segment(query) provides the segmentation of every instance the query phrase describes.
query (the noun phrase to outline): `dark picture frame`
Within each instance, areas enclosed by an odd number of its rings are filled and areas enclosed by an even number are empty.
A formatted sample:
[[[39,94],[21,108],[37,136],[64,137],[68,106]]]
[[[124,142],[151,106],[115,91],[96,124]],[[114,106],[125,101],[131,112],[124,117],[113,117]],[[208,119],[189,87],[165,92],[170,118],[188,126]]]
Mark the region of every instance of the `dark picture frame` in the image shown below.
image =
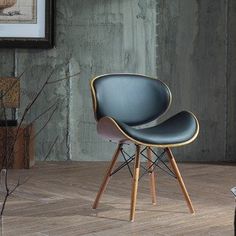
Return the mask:
[[[46,49],[53,48],[54,44],[54,18],[55,4],[55,0],[45,0],[45,37],[1,37],[1,30],[0,33],[0,48],[37,48]],[[40,1],[42,0],[37,0]]]

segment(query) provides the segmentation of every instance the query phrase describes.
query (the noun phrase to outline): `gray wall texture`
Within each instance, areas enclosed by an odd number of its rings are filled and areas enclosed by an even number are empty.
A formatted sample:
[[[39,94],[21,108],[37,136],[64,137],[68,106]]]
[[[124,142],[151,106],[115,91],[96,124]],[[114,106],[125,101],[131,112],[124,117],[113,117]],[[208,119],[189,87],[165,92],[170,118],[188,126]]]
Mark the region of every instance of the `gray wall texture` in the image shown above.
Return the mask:
[[[236,109],[236,82],[235,78],[236,68],[236,4],[236,0],[160,0],[158,3],[158,16],[157,21],[159,25],[157,29],[158,40],[157,74],[161,78],[170,86],[173,94],[173,104],[169,114],[172,114],[181,109],[185,109],[193,111],[198,117],[200,124],[200,133],[196,142],[183,148],[177,150],[181,160],[208,161],[236,161],[236,133],[235,129]]]
[[[236,150],[234,143],[236,139],[236,132],[234,126],[236,114],[235,76],[236,50],[236,1],[232,0],[99,0],[57,0],[56,19],[56,46],[53,50],[0,49],[0,66],[1,76],[11,76],[26,71],[21,81],[22,93],[22,100],[19,112],[20,117],[26,105],[34,96],[51,71],[56,68],[52,78],[54,80],[80,73],[79,76],[61,82],[48,85],[40,98],[27,116],[29,122],[59,98],[60,100],[58,108],[50,121],[36,139],[36,155],[38,160],[43,160],[46,156],[50,160],[110,160],[115,145],[102,141],[96,134],[96,126],[93,116],[91,98],[89,88],[89,80],[96,75],[113,72],[135,72],[159,77],[170,86],[174,98],[172,107],[166,117],[181,110],[186,109],[193,111],[199,118],[201,130],[198,140],[189,146],[174,150],[179,160],[188,161],[234,161]],[[36,131],[40,129],[50,116],[50,112],[35,123]],[[55,141],[56,142],[48,156],[48,152]]]
[[[155,53],[156,35],[156,2],[152,0],[66,0],[57,0],[56,19],[56,47],[51,50],[29,50],[25,49],[9,50],[0,50],[0,64],[1,76],[12,76],[15,70],[19,75],[22,71],[26,71],[21,81],[22,93],[22,101],[19,115],[20,117],[26,105],[40,88],[50,72],[56,67],[52,80],[56,80],[80,72],[79,76],[57,83],[48,85],[40,98],[27,116],[27,121],[31,120],[60,98],[60,104],[52,119],[36,139],[36,155],[38,160],[43,160],[47,155],[55,140],[57,140],[47,160],[63,160],[67,159],[78,160],[99,160],[110,159],[114,146],[101,140],[96,133],[96,126],[92,110],[92,102],[89,87],[89,81],[96,75],[113,72],[133,72],[147,74],[154,77],[156,73]],[[36,122],[36,131],[40,129],[50,116],[50,112]]]

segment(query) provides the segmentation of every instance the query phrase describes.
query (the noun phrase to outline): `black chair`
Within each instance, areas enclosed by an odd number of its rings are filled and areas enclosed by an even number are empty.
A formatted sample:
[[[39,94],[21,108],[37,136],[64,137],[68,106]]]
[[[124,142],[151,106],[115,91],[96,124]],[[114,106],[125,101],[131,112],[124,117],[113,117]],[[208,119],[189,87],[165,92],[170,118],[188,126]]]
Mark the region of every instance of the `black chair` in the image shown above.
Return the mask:
[[[152,199],[152,203],[156,205],[156,197],[154,167],[159,166],[159,162],[166,166],[170,172],[178,181],[191,213],[194,213],[194,209],[173,155],[170,148],[181,146],[188,144],[195,140],[199,131],[199,125],[195,116],[190,111],[183,111],[177,114],[157,125],[145,128],[140,128],[134,127],[145,124],[158,118],[167,111],[171,103],[172,97],[169,88],[160,80],[151,78],[143,75],[131,74],[108,74],[96,77],[90,82],[93,101],[94,114],[97,121],[97,130],[100,135],[107,140],[118,143],[117,147],[95,200],[92,208],[96,209],[102,194],[105,190],[111,176],[123,167],[127,165],[134,160],[134,172],[130,171],[133,178],[131,201],[130,220],[134,221],[137,192],[140,168],[140,155],[144,156],[147,160],[146,172],[150,174],[150,179]],[[132,143],[136,145],[136,151],[134,155],[129,155],[125,152],[122,146],[127,143]],[[124,157],[124,153],[128,155],[123,164],[115,170],[113,170],[120,152]],[[164,153],[166,153],[172,167],[172,169],[168,168],[168,165],[162,160]],[[163,150],[162,154],[158,154],[151,148],[157,148]],[[157,157],[153,161],[153,155]],[[147,155],[143,154],[145,150]]]

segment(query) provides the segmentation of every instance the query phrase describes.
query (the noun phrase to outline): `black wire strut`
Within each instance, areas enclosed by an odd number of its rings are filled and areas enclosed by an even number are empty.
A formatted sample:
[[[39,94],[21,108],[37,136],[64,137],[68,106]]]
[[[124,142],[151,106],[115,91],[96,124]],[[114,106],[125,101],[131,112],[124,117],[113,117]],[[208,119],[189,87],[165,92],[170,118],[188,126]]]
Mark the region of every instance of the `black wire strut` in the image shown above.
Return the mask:
[[[115,174],[123,168],[128,165],[128,168],[132,177],[133,177],[133,175],[130,167],[129,164],[131,162],[135,159],[135,154],[131,156],[124,151],[122,147],[121,149],[122,157],[124,158],[125,162],[123,163],[113,171],[110,175],[111,176]],[[125,157],[126,154],[129,158],[127,160]]]
[[[147,168],[140,164],[140,166],[144,171],[139,178],[140,180],[145,174],[149,173],[150,175],[155,169],[157,167],[172,177],[177,178],[175,174],[168,166],[163,160],[164,155],[166,152],[164,149],[159,155],[150,148],[151,152],[155,155],[156,158],[155,161],[152,160],[144,154],[144,151],[146,151],[147,147],[144,147],[140,152],[141,155],[152,164]],[[110,175],[111,176],[115,174],[126,166],[128,166],[127,167],[132,178],[133,178],[133,174],[131,169],[130,164],[135,158],[135,154],[131,155],[129,155],[122,147],[120,150],[124,161],[121,165],[114,170]],[[164,167],[160,166],[161,163]]]

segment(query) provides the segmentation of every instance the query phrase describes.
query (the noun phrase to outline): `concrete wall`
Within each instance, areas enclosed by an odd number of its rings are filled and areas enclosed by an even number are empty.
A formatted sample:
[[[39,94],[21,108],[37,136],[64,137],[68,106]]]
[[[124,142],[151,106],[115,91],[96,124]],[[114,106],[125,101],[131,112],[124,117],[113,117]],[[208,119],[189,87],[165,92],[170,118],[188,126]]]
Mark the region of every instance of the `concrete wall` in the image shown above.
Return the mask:
[[[227,122],[226,126],[227,130],[227,134],[226,159],[229,160],[236,161],[236,125],[236,121],[235,123],[236,117],[236,26],[235,28],[236,22],[236,1],[231,0],[229,3],[228,8],[228,14],[229,16],[227,26],[228,24],[228,30],[227,59],[227,113]]]
[[[81,71],[78,89],[72,85],[71,109],[70,116],[71,131],[70,135],[71,145],[71,157],[75,160],[99,160],[110,159],[115,146],[101,140],[96,133],[96,126],[94,120],[88,84],[89,79],[96,75],[113,72],[134,72],[147,74],[155,76],[155,36],[155,23],[156,19],[155,8],[155,1],[146,0],[100,1],[94,0],[92,1],[74,1],[69,9],[76,9],[69,14],[75,16],[70,26],[65,25],[68,29],[66,39],[72,47],[74,55],[74,59],[80,66]],[[62,18],[68,19],[68,14]]]
[[[49,50],[29,50],[25,49],[9,50],[0,49],[0,67],[2,76],[9,76],[26,71],[21,81],[22,93],[22,101],[19,113],[20,117],[26,105],[40,88],[50,72],[56,68],[52,78],[54,80],[73,75],[80,71],[80,75],[70,80],[66,80],[59,83],[48,85],[40,98],[27,116],[27,121],[31,120],[60,98],[58,109],[47,126],[39,135],[36,140],[36,151],[37,159],[43,160],[56,140],[48,159],[52,160],[63,160],[67,159],[78,160],[100,160],[109,159],[114,147],[103,141],[97,136],[95,122],[92,111],[92,104],[89,87],[89,80],[96,75],[112,72],[135,72],[155,76],[156,71],[155,58],[155,46],[156,2],[152,0],[66,0],[57,0],[56,21],[56,48]],[[50,117],[50,112],[36,122],[36,130],[39,130]]]
[[[199,119],[201,128],[199,137],[197,141],[185,148],[177,150],[181,160],[208,161],[235,161],[236,147],[235,142],[236,140],[235,123],[236,112],[235,105],[236,100],[235,91],[236,84],[235,79],[236,32],[235,28],[236,18],[236,2],[233,0],[226,1],[222,0],[217,1],[213,0],[160,0],[158,6],[158,21],[159,25],[157,30],[159,47],[157,51],[159,56],[157,60],[158,64],[157,73],[170,87],[173,93],[173,105],[170,113],[174,113],[181,109],[185,109],[193,111]]]
[[[235,79],[236,69],[236,2],[232,0],[106,0],[57,0],[56,23],[56,48],[49,50],[14,50],[0,49],[0,68],[2,76],[9,76],[26,71],[22,81],[22,102],[19,116],[21,116],[24,107],[34,95],[53,68],[56,68],[52,80],[79,73],[81,74],[72,79],[48,86],[37,103],[32,109],[26,120],[31,120],[59,98],[60,102],[58,108],[49,124],[37,138],[36,143],[36,151],[37,159],[41,160],[46,157],[51,146],[56,142],[48,158],[50,160],[110,160],[110,156],[114,146],[101,140],[96,133],[95,123],[92,112],[92,105],[89,87],[89,80],[95,75],[112,72],[136,72],[159,77],[169,85],[173,93],[173,103],[167,117],[181,110],[185,109],[193,111],[199,118],[201,129],[198,140],[187,147],[179,148],[174,150],[179,160],[188,161],[235,161],[236,145],[236,131],[235,126],[236,108],[236,84]],[[38,131],[49,117],[50,112],[35,123]]]

